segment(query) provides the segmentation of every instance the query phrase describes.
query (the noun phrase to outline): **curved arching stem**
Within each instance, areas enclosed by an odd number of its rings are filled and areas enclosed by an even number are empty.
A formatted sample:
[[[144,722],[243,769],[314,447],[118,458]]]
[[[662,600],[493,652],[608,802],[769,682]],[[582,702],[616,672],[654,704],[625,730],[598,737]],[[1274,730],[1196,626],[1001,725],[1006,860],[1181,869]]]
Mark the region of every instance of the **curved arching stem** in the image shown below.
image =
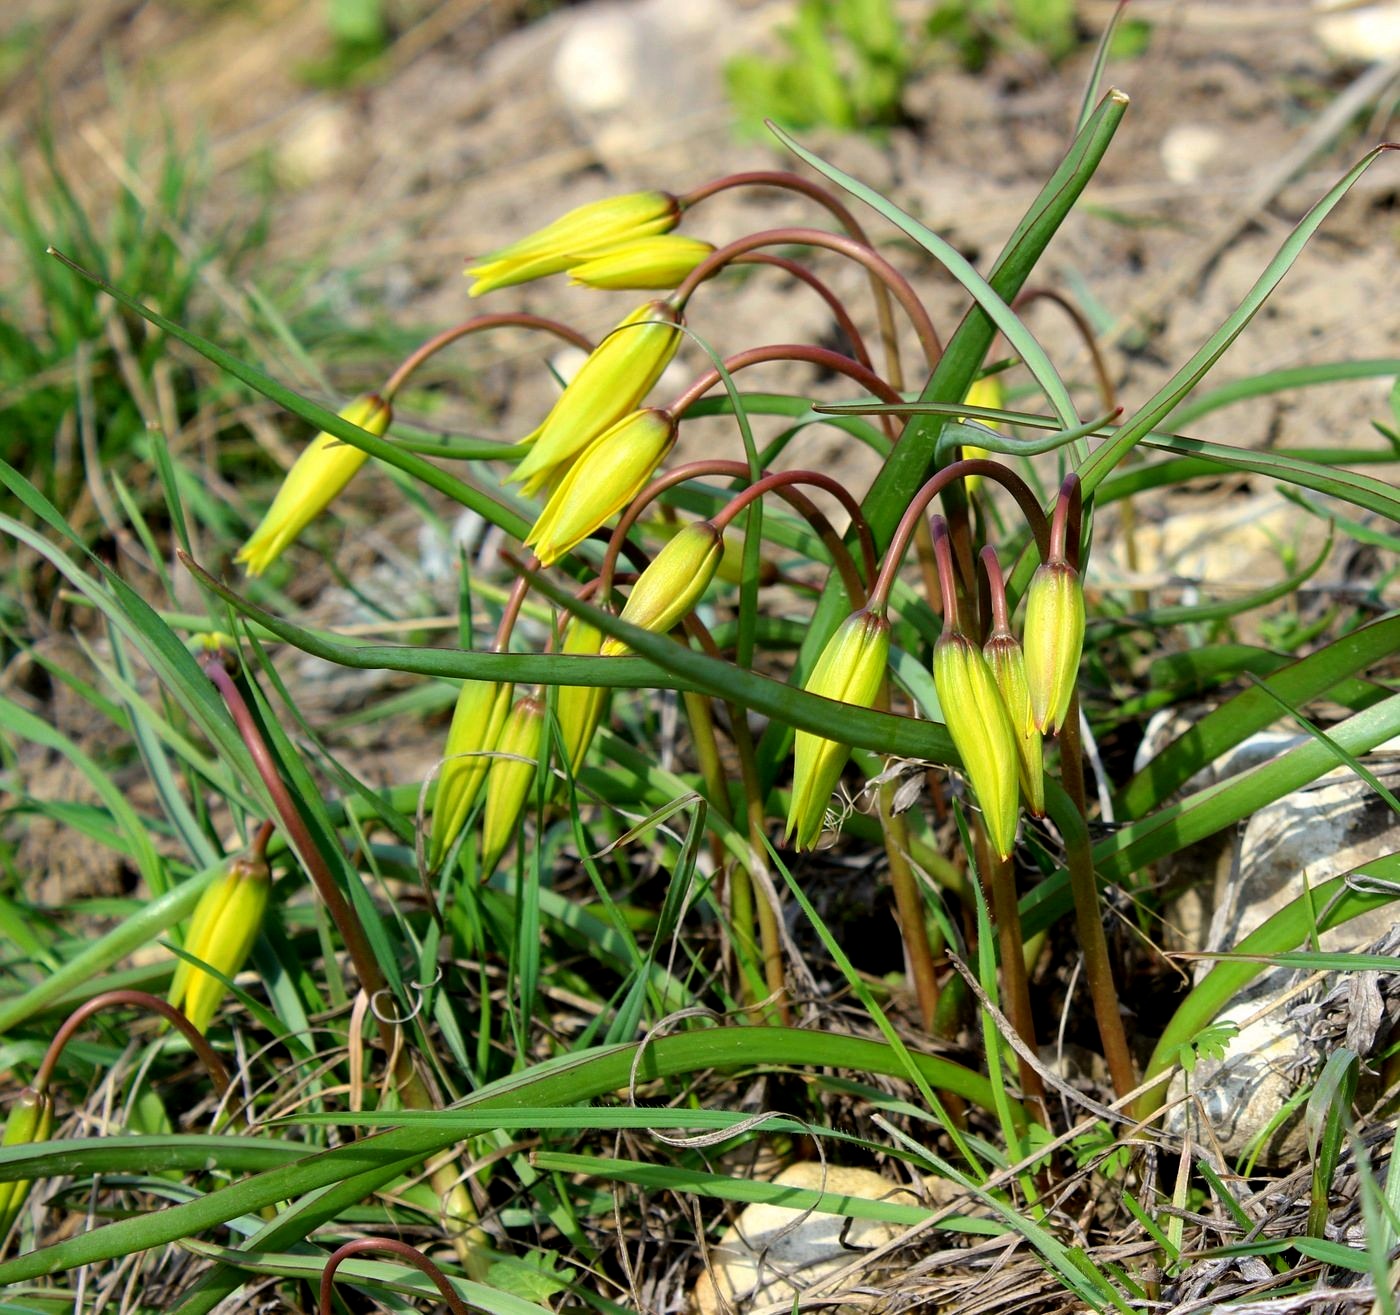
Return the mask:
[[[835,496],[849,516],[858,536],[867,579],[873,578],[876,566],[873,536],[854,498],[843,484],[819,471],[784,472],[784,481],[768,485],[807,519],[830,552],[851,596],[863,599],[865,588],[843,540],[813,503],[791,487],[795,483],[808,483]],[[648,505],[667,490],[697,477],[714,476],[747,479],[751,471],[744,462],[711,460],[688,463],[659,477],[646,487],[625,510],[613,532],[599,572],[599,598],[605,601],[610,594],[618,553],[625,547],[627,534]],[[765,475],[750,491],[777,477]],[[714,523],[722,530],[732,514],[722,523],[716,517]]]
[[[856,261],[881,280],[908,315],[918,335],[930,368],[936,365],[942,354],[942,345],[931,318],[911,285],[892,265],[869,246],[850,237],[817,229],[792,227],[768,230],[744,236],[715,251],[697,266],[678,287],[670,303],[680,311],[698,286],[737,257],[767,246],[782,245],[805,245],[829,249]]]
[[[63,1050],[82,1025],[95,1014],[107,1009],[124,1006],[138,1008],[161,1016],[173,1025],[189,1043],[209,1074],[221,1099],[230,1087],[230,1076],[220,1057],[207,1040],[179,1008],[162,999],[143,991],[131,989],[118,989],[100,993],[73,1010],[56,1031],[42,1059],[32,1084],[35,1090],[42,1092],[47,1088]]]
[[[1045,515],[1031,490],[1019,476],[999,462],[978,458],[961,460],[943,468],[926,482],[907,506],[888,548],[870,595],[872,605],[885,605],[914,528],[933,499],[955,480],[977,475],[1000,483],[1017,502],[1035,539],[1043,561],[1047,559],[1050,543],[1050,529]]]
[[[408,1263],[430,1279],[453,1315],[470,1315],[470,1308],[465,1304],[441,1270],[421,1252],[404,1242],[391,1238],[360,1238],[344,1243],[328,1259],[322,1273],[319,1288],[319,1315],[332,1315],[335,1278],[336,1272],[344,1261],[356,1255],[372,1251],[390,1254]]]
[[[395,369],[379,392],[385,402],[391,402],[398,389],[426,360],[447,346],[461,338],[477,332],[503,327],[520,327],[537,329],[554,335],[587,352],[592,352],[593,344],[589,339],[569,326],[553,319],[521,312],[506,312],[475,317],[443,331],[422,343]]]
[[[731,264],[757,264],[777,268],[811,288],[830,309],[840,331],[851,343],[856,360],[873,372],[874,367],[863,337],[840,299],[826,283],[799,262],[767,252],[753,252],[736,258]]]
[[[863,227],[849,209],[828,189],[799,175],[786,171],[759,170],[736,173],[706,183],[678,199],[683,211],[712,195],[734,188],[748,186],[767,186],[791,191],[803,195],[825,208],[853,239],[868,247],[872,245]],[[885,358],[885,373],[896,388],[902,388],[904,383],[889,289],[875,273],[871,272],[869,276]]]
[[[810,364],[845,375],[884,400],[901,401],[900,395],[885,381],[857,360],[826,348],[802,344],[776,344],[747,349],[724,360],[724,369],[731,374],[754,365],[778,361],[795,361]],[[719,369],[711,368],[698,377],[665,409],[679,421],[691,406],[722,380]]]
[[[1038,300],[1048,301],[1060,308],[1073,323],[1090,355],[1099,391],[1105,410],[1115,412],[1118,408],[1116,389],[1110,376],[1094,330],[1087,318],[1074,302],[1055,289],[1036,286],[1023,289],[1012,302],[1012,309],[1017,310]]]

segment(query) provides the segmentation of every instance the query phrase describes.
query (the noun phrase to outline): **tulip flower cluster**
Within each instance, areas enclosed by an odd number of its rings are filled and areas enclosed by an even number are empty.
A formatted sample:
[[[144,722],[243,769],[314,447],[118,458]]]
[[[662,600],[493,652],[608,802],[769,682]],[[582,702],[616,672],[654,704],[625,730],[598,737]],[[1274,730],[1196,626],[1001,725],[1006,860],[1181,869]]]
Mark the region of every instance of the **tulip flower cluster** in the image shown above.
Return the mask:
[[[1022,803],[1036,817],[1046,808],[1044,736],[1057,734],[1070,715],[1084,631],[1084,604],[1077,568],[1079,501],[1071,483],[1056,504],[1053,529],[1028,486],[987,452],[1004,450],[1001,376],[995,371],[966,380],[949,440],[879,560],[863,509],[840,481],[816,471],[757,472],[748,462],[704,460],[658,476],[692,407],[724,375],[764,361],[790,359],[846,375],[890,408],[901,406],[901,392],[878,374],[850,316],[819,279],[801,275],[834,308],[853,355],[802,346],[747,348],[661,406],[648,399],[683,345],[687,301],[734,260],[799,268],[790,258],[758,254],[761,245],[824,245],[865,265],[887,319],[896,300],[907,313],[932,366],[942,352],[936,330],[913,290],[850,223],[844,236],[810,229],[776,229],[722,247],[672,232],[684,212],[717,189],[757,182],[814,194],[812,185],[781,175],[737,175],[680,198],[648,191],[585,206],[470,265],[472,297],[557,273],[594,288],[675,289],[628,311],[590,352],[528,436],[499,450],[514,465],[501,478],[539,508],[522,542],[533,553],[500,620],[493,647],[507,673],[515,618],[536,571],[559,567],[585,581],[553,641],[560,662],[607,660],[628,653],[628,641],[583,608],[584,600],[611,612],[618,553],[637,559],[658,536],[647,505],[690,478],[739,479],[741,487],[715,514],[687,523],[662,519],[666,541],[636,575],[615,579],[626,592],[619,623],[663,636],[685,627],[685,642],[720,651],[696,610],[717,578],[749,590],[780,574],[768,561],[758,582],[743,580],[744,554],[725,558],[725,529],[745,506],[772,492],[805,519],[835,568],[850,614],[838,624],[829,612],[798,669],[804,693],[851,707],[890,707],[889,681],[894,579],[916,532],[937,561],[941,635],[926,653],[937,700],[990,856],[1004,866],[1014,852]],[[550,745],[566,767],[560,779],[579,775],[608,708],[607,684],[558,682],[554,689],[520,690],[504,671],[498,678],[463,682],[446,738],[425,847],[428,871],[443,871],[479,814],[477,870],[486,878],[509,852],[532,794],[547,809],[556,789],[535,790]],[[241,556],[251,573],[263,570],[331,500],[366,459],[362,450],[321,436],[311,444]],[[852,749],[810,720],[796,732],[785,838],[799,851],[819,844]],[[998,481],[1021,507],[1042,559],[1027,588],[1019,640],[994,549],[977,557],[969,498],[975,499],[977,528],[1000,520],[979,486]],[[380,391],[354,402],[342,415],[373,435],[386,433],[394,391],[427,356],[469,331],[492,324],[526,322],[576,339],[568,327],[526,316],[477,319],[428,341],[403,363]],[[684,701],[711,804],[727,813],[731,803],[706,698],[688,692]],[[755,852],[761,852],[765,795],[746,726],[734,726]],[[813,485],[839,500],[851,527],[842,537],[799,485]],[[173,996],[206,1015],[206,990],[192,972],[180,973]],[[589,541],[617,519],[599,569]],[[899,380],[891,329],[884,335],[890,375]],[[197,915],[190,946],[199,955],[207,920]],[[944,495],[946,519],[928,516],[930,502]],[[919,908],[918,892],[903,891],[901,909]],[[782,958],[776,943],[765,943],[765,962]]]

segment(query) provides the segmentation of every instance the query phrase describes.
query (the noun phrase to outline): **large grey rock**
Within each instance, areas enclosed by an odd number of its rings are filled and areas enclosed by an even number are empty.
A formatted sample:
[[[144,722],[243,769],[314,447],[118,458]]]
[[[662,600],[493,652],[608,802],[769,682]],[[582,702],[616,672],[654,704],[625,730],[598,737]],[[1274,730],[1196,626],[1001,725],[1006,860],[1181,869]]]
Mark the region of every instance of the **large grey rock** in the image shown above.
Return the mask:
[[[1302,1158],[1308,1152],[1300,1107],[1284,1112],[1302,1086],[1316,1077],[1332,1048],[1346,1043],[1365,1060],[1388,1038],[1400,1008],[1400,956],[1395,974],[1361,972],[1332,975],[1300,996],[1296,990],[1307,974],[1281,968],[1263,971],[1233,998],[1217,1019],[1241,1028],[1220,1059],[1202,1059],[1191,1077],[1178,1072],[1168,1098],[1177,1103],[1168,1115],[1167,1129],[1216,1144],[1229,1158],[1247,1152],[1262,1136],[1261,1163],[1280,1164]],[[1370,785],[1344,767],[1262,809],[1247,821],[1229,851],[1229,866],[1222,865],[1204,948],[1210,951],[1232,951],[1265,921],[1307,891],[1378,858],[1400,851],[1400,818]],[[1397,952],[1395,906],[1376,909],[1320,935],[1320,948],[1329,951]],[[1391,791],[1400,786],[1400,765],[1393,754],[1371,754],[1364,762]],[[1208,959],[1197,966],[1197,980],[1214,965]]]

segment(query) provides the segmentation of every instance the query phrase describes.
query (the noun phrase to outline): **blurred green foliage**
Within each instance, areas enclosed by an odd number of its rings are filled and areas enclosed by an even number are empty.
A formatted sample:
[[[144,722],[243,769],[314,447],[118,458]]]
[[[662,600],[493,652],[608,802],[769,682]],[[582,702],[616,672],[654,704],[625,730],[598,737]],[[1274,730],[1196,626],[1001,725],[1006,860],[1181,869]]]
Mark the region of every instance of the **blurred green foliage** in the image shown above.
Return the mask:
[[[741,132],[761,133],[764,119],[771,119],[788,128],[801,129],[822,125],[848,130],[872,129],[891,124],[900,118],[902,93],[912,64],[911,49],[890,0],[800,0],[792,23],[779,29],[788,54],[778,60],[756,55],[738,56],[725,69],[729,94],[739,116]]]
[[[760,136],[766,119],[793,130],[828,127],[846,131],[878,131],[904,118],[903,98],[908,80],[920,62],[953,61],[969,71],[981,70],[998,51],[1032,53],[1048,63],[1058,62],[1081,45],[1073,0],[945,0],[927,5],[927,15],[918,24],[902,24],[892,0],[799,0],[792,22],[778,29],[785,51],[776,57],[753,54],[737,56],[725,68],[727,84],[742,135]],[[1112,58],[1132,58],[1144,50],[1151,30],[1144,22],[1129,20],[1119,23],[1109,48]]]

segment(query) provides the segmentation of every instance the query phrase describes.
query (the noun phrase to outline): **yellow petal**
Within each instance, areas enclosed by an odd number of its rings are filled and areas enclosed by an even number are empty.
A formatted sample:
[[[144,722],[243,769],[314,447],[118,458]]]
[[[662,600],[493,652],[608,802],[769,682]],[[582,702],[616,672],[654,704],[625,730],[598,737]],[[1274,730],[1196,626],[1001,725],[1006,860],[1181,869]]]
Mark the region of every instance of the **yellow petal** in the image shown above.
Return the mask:
[[[675,423],[667,413],[648,409],[627,415],[587,445],[554,489],[526,539],[544,566],[552,564],[630,503],[645,486],[674,441]]]
[[[981,811],[989,839],[1001,858],[1009,857],[1014,847],[1018,810],[1018,753],[1012,721],[990,668],[979,649],[963,635],[945,632],[935,646],[933,668],[935,684],[945,721]]]
[[[886,670],[890,640],[888,620],[880,613],[862,610],[849,616],[824,647],[805,685],[807,692],[859,706],[870,707],[878,695]],[[850,753],[850,746],[800,729],[795,735],[793,785],[785,835],[793,837],[797,849],[811,849],[820,835],[828,803]]]
[[[535,698],[527,696],[516,703],[502,731],[497,747],[498,756],[492,759],[486,786],[486,800],[483,813],[482,858],[482,877],[489,875],[510,843],[537,769],[543,725],[543,705]]]
[[[676,287],[705,259],[715,250],[712,244],[676,233],[638,238],[613,246],[568,270],[571,283],[606,290],[643,289],[666,289]]]
[[[292,466],[266,515],[246,544],[237,553],[236,560],[245,564],[249,575],[261,575],[312,521],[340,493],[368,458],[365,452],[323,431],[317,436]],[[393,415],[390,406],[373,393],[356,399],[340,413],[342,418],[379,437],[386,431]]]
[[[476,280],[468,291],[473,298],[493,290],[553,274],[620,243],[668,232],[679,221],[680,211],[675,197],[661,191],[644,191],[605,199],[575,208],[544,227],[474,262],[465,273]]]
[[[623,621],[660,634],[666,634],[692,610],[712,581],[722,556],[722,535],[710,521],[700,521],[685,527],[661,549],[633,586],[620,617]],[[609,656],[625,653],[628,648],[623,641],[610,637],[602,644],[602,655]]]
[[[591,353],[555,403],[510,479],[531,496],[562,474],[593,440],[635,410],[675,355],[680,339],[675,313],[660,302],[650,302],[630,314]]]
[[[439,776],[428,848],[428,866],[434,870],[439,866],[464,826],[490,767],[489,751],[495,749],[511,705],[513,686],[496,682],[464,681],[455,707],[444,750],[444,762]]]

